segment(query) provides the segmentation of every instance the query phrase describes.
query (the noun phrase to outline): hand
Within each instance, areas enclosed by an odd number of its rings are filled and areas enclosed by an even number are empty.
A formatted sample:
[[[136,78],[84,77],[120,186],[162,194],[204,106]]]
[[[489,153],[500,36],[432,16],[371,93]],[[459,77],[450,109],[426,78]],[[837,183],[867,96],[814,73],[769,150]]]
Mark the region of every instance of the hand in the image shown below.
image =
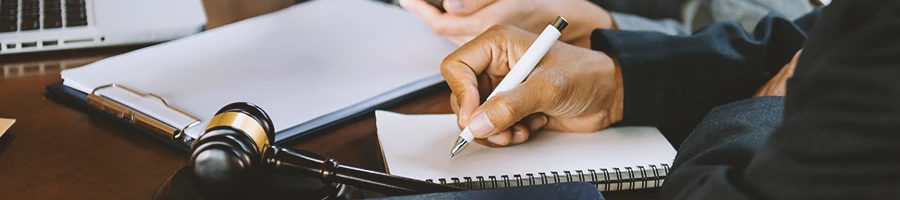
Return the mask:
[[[497,94],[479,106],[481,100],[487,97],[536,38],[536,34],[509,26],[494,26],[446,57],[441,66],[442,74],[452,90],[451,107],[457,115],[460,129],[469,126],[478,143],[492,147],[518,144],[526,141],[531,134],[542,128],[553,130],[571,132],[591,132],[600,130],[622,119],[623,92],[621,72],[613,59],[603,52],[582,48],[559,42],[555,43],[522,84],[513,89]]]
[[[778,73],[757,91],[754,97],[771,96],[784,96],[786,93],[786,83],[788,79],[792,76],[797,63],[799,57],[802,50],[799,50],[795,55],[790,62],[783,67]]]
[[[446,37],[458,45],[462,45],[494,25],[512,25],[534,33],[539,33],[552,21],[561,15],[569,21],[569,25],[563,32],[559,40],[587,48],[591,45],[589,38],[594,29],[601,28],[610,29],[614,28],[611,16],[608,12],[588,1],[580,0],[444,0],[443,4],[447,13],[442,13],[436,8],[423,0],[401,0],[400,5],[422,18],[437,33]]]

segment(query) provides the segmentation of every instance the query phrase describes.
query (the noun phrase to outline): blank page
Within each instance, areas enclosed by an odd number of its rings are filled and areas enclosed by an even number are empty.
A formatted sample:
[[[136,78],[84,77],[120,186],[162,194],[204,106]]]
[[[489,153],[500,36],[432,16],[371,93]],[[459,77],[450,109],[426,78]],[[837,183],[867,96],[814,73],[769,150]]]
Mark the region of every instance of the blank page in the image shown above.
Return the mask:
[[[461,153],[450,159],[449,152],[460,132],[454,114],[422,115],[407,115],[381,111],[376,111],[378,135],[388,170],[392,174],[421,180],[458,177],[495,176],[571,170],[583,170],[603,168],[644,166],[666,164],[671,164],[676,152],[659,131],[652,127],[631,127],[613,128],[591,133],[567,133],[544,131],[538,133],[522,144],[509,147],[489,148],[473,142]]]

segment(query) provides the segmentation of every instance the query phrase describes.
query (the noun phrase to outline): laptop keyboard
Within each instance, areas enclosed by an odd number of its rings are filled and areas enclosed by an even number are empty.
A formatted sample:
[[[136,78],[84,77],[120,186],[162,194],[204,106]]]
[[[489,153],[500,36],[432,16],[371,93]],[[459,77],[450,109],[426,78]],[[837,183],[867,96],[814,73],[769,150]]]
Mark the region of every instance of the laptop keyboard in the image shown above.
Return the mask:
[[[0,0],[0,32],[9,32],[70,27],[87,26],[86,4],[85,0]]]

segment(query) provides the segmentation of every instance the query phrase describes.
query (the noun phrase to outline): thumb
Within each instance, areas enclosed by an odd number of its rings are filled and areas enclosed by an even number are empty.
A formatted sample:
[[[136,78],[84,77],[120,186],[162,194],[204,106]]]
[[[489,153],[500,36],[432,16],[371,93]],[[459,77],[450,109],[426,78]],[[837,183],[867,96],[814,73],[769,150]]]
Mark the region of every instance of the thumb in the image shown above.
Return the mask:
[[[507,129],[528,115],[539,112],[550,106],[545,102],[553,102],[546,99],[551,95],[541,94],[538,86],[531,82],[526,80],[523,84],[507,91],[501,92],[490,98],[487,101],[474,111],[472,117],[469,122],[469,127],[473,136],[477,138],[484,138]]]
[[[446,11],[449,14],[461,16],[468,15],[472,14],[478,11],[482,8],[495,1],[496,0],[443,0],[443,6]]]

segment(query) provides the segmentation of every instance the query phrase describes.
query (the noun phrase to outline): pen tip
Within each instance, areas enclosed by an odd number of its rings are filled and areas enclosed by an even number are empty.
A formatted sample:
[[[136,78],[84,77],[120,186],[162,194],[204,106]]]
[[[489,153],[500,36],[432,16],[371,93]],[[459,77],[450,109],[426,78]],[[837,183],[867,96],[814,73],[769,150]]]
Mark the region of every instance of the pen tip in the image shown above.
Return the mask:
[[[469,143],[465,140],[461,138],[458,138],[456,143],[452,149],[451,149],[449,158],[451,158],[453,157],[464,149],[468,144]]]

